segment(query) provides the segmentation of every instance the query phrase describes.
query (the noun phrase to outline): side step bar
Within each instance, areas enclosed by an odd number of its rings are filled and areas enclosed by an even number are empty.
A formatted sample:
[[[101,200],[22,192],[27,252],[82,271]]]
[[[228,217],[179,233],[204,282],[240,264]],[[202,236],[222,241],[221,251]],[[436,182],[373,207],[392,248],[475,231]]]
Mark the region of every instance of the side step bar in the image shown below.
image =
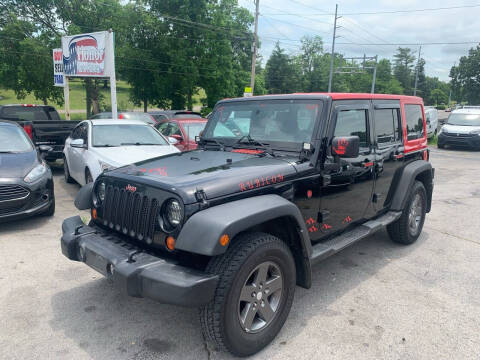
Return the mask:
[[[310,258],[312,265],[342,250],[352,244],[372,234],[400,218],[402,212],[397,212],[391,211],[377,218],[369,221],[349,231],[343,233],[323,243],[319,243],[312,246],[312,254]]]

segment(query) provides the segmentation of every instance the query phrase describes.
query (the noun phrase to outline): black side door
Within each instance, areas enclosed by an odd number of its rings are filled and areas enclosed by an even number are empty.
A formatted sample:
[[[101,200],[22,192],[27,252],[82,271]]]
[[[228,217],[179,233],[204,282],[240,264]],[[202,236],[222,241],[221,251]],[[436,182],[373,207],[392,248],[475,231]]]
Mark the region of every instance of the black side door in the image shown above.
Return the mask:
[[[400,105],[399,101],[391,100],[373,100],[374,126],[375,164],[374,168],[375,176],[375,187],[372,202],[376,213],[388,208],[393,195],[390,191],[392,184],[399,179],[401,169],[403,165],[404,157],[404,148],[402,138]]]
[[[371,100],[345,100],[334,102],[326,136],[331,144],[332,137],[339,136],[360,136],[360,154],[355,158],[334,158],[331,154],[331,146],[327,147],[327,154],[321,171],[322,179],[320,205],[318,216],[319,229],[311,235],[313,241],[343,230],[353,223],[363,221],[367,213],[367,209],[370,205],[374,186],[374,157],[371,122]]]

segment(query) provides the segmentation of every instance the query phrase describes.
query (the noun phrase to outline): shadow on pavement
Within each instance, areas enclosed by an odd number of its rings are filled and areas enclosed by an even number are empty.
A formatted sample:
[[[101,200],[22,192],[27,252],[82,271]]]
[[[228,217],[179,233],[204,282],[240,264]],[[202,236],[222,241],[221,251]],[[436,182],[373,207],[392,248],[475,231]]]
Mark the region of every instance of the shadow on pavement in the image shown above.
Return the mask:
[[[147,299],[138,299],[129,297],[122,293],[110,282],[98,275],[96,280],[88,279],[84,285],[55,294],[51,302],[54,316],[50,323],[54,331],[61,331],[75,342],[94,359],[161,358],[191,359],[208,358],[212,355],[204,343],[196,309],[188,309],[156,303]],[[358,243],[313,268],[313,287],[308,290],[297,287],[294,303],[289,317],[277,339],[258,355],[259,358],[278,358],[286,342],[300,335],[314,315],[325,316],[334,320],[343,313],[330,309],[331,305],[348,292],[375,275],[392,260],[406,256],[428,239],[428,234],[424,232],[418,242],[408,247],[392,243],[384,230]],[[217,353],[220,358],[231,357],[227,354]],[[381,331],[381,327],[377,327],[371,331]],[[347,313],[352,309],[344,309],[343,315]]]

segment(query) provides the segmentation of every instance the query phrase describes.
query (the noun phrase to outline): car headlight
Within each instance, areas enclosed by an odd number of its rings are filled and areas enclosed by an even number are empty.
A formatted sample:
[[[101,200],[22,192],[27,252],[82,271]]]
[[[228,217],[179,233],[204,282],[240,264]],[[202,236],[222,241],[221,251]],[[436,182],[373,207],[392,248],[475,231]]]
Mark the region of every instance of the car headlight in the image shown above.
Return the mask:
[[[448,133],[448,132],[445,127],[446,126],[442,126],[440,129],[439,133],[438,134],[444,133]]]
[[[105,196],[106,188],[105,184],[102,180],[97,186],[96,191],[96,196],[100,203],[104,201],[105,200]]]
[[[28,183],[31,183],[36,181],[46,174],[47,170],[46,164],[42,162],[42,163],[36,166],[25,176],[24,181]]]
[[[163,213],[163,224],[167,226],[162,226],[164,230],[172,230],[178,226],[181,222],[183,218],[183,209],[179,201],[175,199],[171,199],[166,202]]]
[[[480,129],[478,129],[470,131],[470,134],[475,135],[480,135]]]
[[[99,164],[101,168],[102,172],[105,171],[107,171],[114,170],[116,167],[103,161],[99,160]]]

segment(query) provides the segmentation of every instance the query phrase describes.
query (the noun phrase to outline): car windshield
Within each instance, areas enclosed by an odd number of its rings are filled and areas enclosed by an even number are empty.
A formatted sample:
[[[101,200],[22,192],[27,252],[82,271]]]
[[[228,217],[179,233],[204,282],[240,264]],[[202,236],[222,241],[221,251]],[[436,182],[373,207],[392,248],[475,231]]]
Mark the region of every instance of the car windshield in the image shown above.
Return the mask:
[[[205,128],[206,122],[186,122],[182,124],[182,125],[184,129],[185,133],[189,139],[195,139],[196,136],[199,136],[201,131]]]
[[[457,114],[453,113],[448,117],[447,124],[453,125],[474,126],[480,126],[480,114]]]
[[[106,124],[104,125],[94,125],[92,129],[92,146],[97,147],[119,146],[128,145],[168,145],[167,141],[152,127],[148,125],[124,124]]]
[[[28,152],[33,150],[32,146],[23,129],[16,126],[10,125],[4,125],[0,124],[0,153],[19,152]]]
[[[237,142],[257,142],[277,148],[286,148],[300,150],[302,142],[311,142],[315,121],[322,109],[323,102],[316,100],[253,100],[251,101],[241,101],[222,104],[215,109],[210,118],[207,126],[203,135],[203,139],[211,139],[231,145]]]
[[[200,118],[198,119],[202,118],[200,114],[190,113],[176,113],[173,117],[177,119],[183,119]]]

